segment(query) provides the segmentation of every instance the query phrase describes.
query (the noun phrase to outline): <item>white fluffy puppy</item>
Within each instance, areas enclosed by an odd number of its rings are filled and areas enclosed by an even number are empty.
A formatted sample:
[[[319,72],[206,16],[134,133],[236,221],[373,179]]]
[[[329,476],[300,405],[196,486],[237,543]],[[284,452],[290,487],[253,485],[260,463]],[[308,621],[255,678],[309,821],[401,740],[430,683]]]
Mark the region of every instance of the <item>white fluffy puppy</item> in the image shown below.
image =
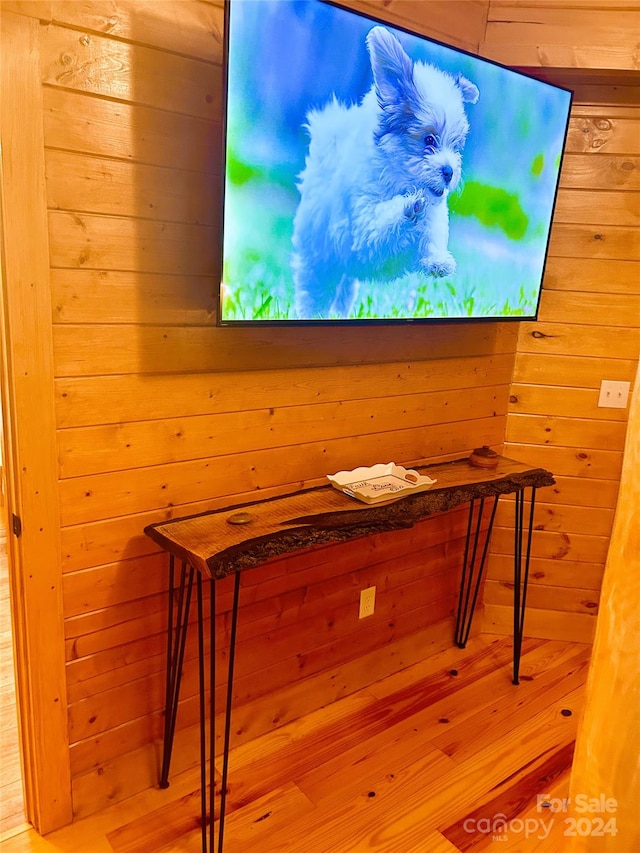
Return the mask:
[[[392,281],[408,272],[421,272],[433,276],[447,276],[456,270],[455,260],[448,250],[449,224],[447,197],[458,185],[461,177],[461,154],[469,128],[463,104],[477,102],[478,88],[461,75],[455,77],[423,62],[412,62],[395,36],[380,25],[368,32],[367,41],[374,84],[359,104],[345,105],[334,98],[320,110],[310,110],[306,125],[311,142],[299,182],[300,200],[294,221],[292,266],[298,318],[349,317],[360,280]]]

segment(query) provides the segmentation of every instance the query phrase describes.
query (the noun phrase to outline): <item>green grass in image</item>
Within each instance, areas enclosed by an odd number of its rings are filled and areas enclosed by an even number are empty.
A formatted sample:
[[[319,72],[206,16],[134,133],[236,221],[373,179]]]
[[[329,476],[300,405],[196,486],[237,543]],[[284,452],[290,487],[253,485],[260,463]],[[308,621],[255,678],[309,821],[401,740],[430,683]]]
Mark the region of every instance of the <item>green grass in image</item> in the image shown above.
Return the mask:
[[[227,229],[225,236],[225,252],[227,259],[223,275],[224,285],[223,314],[224,320],[270,320],[289,319],[293,310],[293,283],[290,270],[291,252],[291,229],[292,215],[297,199],[294,194],[270,182],[249,181],[245,184],[234,186],[230,204],[230,221],[236,223],[235,227]],[[252,217],[243,217],[242,212],[250,204],[252,208]]]
[[[458,272],[447,278],[433,278],[416,274],[407,275],[400,282],[362,283],[351,318],[361,320],[372,319],[489,317],[493,315],[520,316],[534,313],[536,305],[535,289],[527,281],[527,263],[528,241],[522,238],[522,212],[513,202],[509,205],[492,203],[492,223],[482,222],[475,217],[457,214],[449,246],[458,264]],[[291,270],[291,231],[298,195],[290,179],[283,174],[281,182],[255,168],[245,169],[236,164],[233,171],[236,179],[228,196],[230,215],[225,237],[225,253],[223,319],[229,321],[263,320],[268,321],[289,320],[293,318],[294,288]],[[494,245],[496,230],[502,233],[502,248],[488,267],[481,274],[477,266],[478,246],[486,243]],[[520,238],[516,240],[507,232],[515,230]],[[252,210],[252,216],[242,215],[245,210]],[[488,199],[495,203],[495,193]]]

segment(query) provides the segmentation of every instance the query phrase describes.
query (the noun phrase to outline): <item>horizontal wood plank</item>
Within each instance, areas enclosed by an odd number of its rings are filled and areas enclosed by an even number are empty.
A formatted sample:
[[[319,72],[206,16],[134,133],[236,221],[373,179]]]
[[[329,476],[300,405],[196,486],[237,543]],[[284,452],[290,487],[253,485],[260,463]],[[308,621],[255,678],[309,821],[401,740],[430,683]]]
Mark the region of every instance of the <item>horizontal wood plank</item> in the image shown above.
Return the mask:
[[[216,263],[213,228],[207,226],[146,220],[52,211],[49,215],[49,225],[52,242],[51,265],[58,268],[108,269],[160,273],[171,270],[174,274],[212,276],[210,287],[213,295]]]
[[[45,146],[86,154],[122,159],[127,161],[216,175],[220,173],[221,132],[220,122],[171,113],[156,109],[111,100],[94,98],[79,92],[44,87],[43,92]]]
[[[263,406],[279,407],[352,400],[364,400],[422,392],[426,387],[434,392],[455,388],[464,394],[464,389],[508,383],[512,372],[513,353],[444,357],[425,361],[316,367],[312,373],[298,366],[273,370],[261,369],[248,372],[183,373],[177,385],[171,375],[163,374],[144,376],[137,374],[60,379],[56,380],[56,409],[59,428],[171,418],[178,411],[194,416],[259,408]]]
[[[535,508],[534,526],[536,530],[559,531],[570,533],[586,533],[594,535],[609,536],[611,532],[614,510],[586,505],[575,505],[557,502],[553,503],[547,502],[548,494],[554,490],[550,488],[538,492]],[[506,527],[513,527],[515,523],[515,501],[503,499],[500,503],[496,516],[496,524]],[[565,495],[562,500],[567,500]]]
[[[602,378],[633,382],[637,363],[633,359],[605,358],[594,358],[588,355],[582,356],[563,355],[563,368],[561,380],[563,387],[599,389]],[[516,355],[513,378],[514,382],[520,384],[524,383],[551,386],[557,385],[559,380],[557,356],[551,354],[522,352]]]
[[[534,610],[560,611],[564,613],[598,614],[599,590],[575,588],[567,588],[559,586],[550,587],[533,583],[528,586],[527,595],[527,606]],[[485,605],[510,606],[513,602],[513,581],[486,580],[484,596]]]
[[[222,36],[223,22],[222,3],[181,3],[179,16],[172,3],[137,3],[130,0],[95,0],[85,3],[70,3],[65,0],[8,0],[2,4],[17,13],[36,17],[44,23],[54,23],[85,31],[220,63],[222,59]]]
[[[636,192],[627,192],[604,189],[595,190],[591,189],[572,189],[564,188],[558,194],[556,205],[554,211],[554,223],[569,223],[592,224],[599,227],[609,225],[631,227],[637,227],[640,222],[640,195]]]
[[[347,5],[355,10],[364,12],[389,22],[410,27],[426,34],[475,52],[483,35],[489,0],[431,0],[427,9],[417,5],[411,0],[390,0],[382,4],[374,0],[350,0]]]
[[[552,226],[549,248],[550,255],[555,257],[600,258],[619,260],[632,260],[640,256],[640,234],[639,229],[604,223],[595,227],[587,224],[571,224],[557,223]]]
[[[617,156],[607,153],[597,157],[585,154],[566,153],[563,159],[560,186],[563,194],[570,189],[601,190],[609,191],[614,189],[629,191],[640,189],[640,160],[639,156],[623,155]]]
[[[254,327],[242,328],[188,327],[136,326],[124,331],[121,326],[94,325],[89,336],[85,326],[65,325],[54,327],[54,345],[58,377],[130,374],[221,372],[292,367],[300,368],[329,365],[419,361],[425,358],[451,358],[514,352],[517,329],[514,324],[477,324],[472,327],[447,324],[425,328],[417,326],[388,326],[378,329],[373,342],[368,328],[352,327],[347,337],[343,329],[334,327],[321,328],[295,327],[279,329],[276,336],[272,330]],[[131,346],[126,345],[127,336],[131,336]]]
[[[209,277],[154,273],[128,272],[109,270],[55,269],[51,274],[54,323],[94,323],[96,318],[100,318],[101,323],[131,325],[143,320],[145,324],[199,326],[211,325],[216,313],[215,297]]]
[[[587,291],[600,292],[638,294],[640,286],[637,270],[637,260],[609,260],[595,258],[583,259],[551,257],[545,267],[544,288],[545,297],[549,290],[565,290],[581,292]]]
[[[288,483],[295,488],[300,482],[300,473],[309,478],[323,477],[328,473],[355,468],[364,460],[396,457],[403,460],[418,460],[424,447],[437,454],[456,453],[461,457],[468,455],[475,445],[497,446],[504,431],[504,417],[490,417],[451,425],[445,430],[439,427],[423,427],[359,437],[357,441],[350,437],[298,445],[296,454],[289,453],[285,462],[279,448],[193,460],[177,463],[62,480],[60,488],[63,526],[90,522],[156,508],[173,507],[214,496],[226,496],[229,504],[233,503],[233,496],[251,489],[257,492],[272,486]]]
[[[49,85],[153,107],[206,119],[219,119],[221,115],[221,66],[214,63],[204,63],[190,58],[148,48],[144,46],[85,32],[82,36],[74,29],[52,24],[44,28],[41,41],[42,57],[42,83]],[[158,82],[163,76],[172,81],[172,86],[163,86]]]
[[[506,14],[523,14],[522,6],[529,6],[526,13],[528,17],[532,10],[539,13],[544,9],[560,9],[577,11],[587,9],[609,9],[608,0],[531,0],[527,3],[518,4],[511,0],[491,0],[491,5],[488,15],[489,20],[503,20]],[[637,8],[637,0],[616,0],[616,9],[632,11]]]
[[[567,150],[576,153],[587,153],[600,159],[604,155],[619,155],[636,157],[640,152],[640,144],[636,128],[636,119],[632,118],[631,107],[617,116],[615,108],[609,107],[594,108],[580,107],[572,109],[574,117],[570,123],[567,139]]]
[[[575,613],[565,613],[560,620],[556,611],[528,608],[525,616],[524,629],[525,636],[540,637],[547,639],[568,640],[584,643],[592,643],[595,631],[596,619],[595,614]],[[487,604],[484,611],[483,630],[510,635],[513,630],[513,614],[512,607],[495,604]]]
[[[59,439],[60,474],[62,478],[82,476],[234,453],[291,447],[304,434],[305,443],[360,436],[466,420],[472,410],[475,419],[504,415],[507,410],[507,385],[499,388],[468,389],[452,399],[450,391],[386,397],[381,400],[347,400],[295,407],[246,409],[234,412],[83,428],[61,431]],[[367,418],[362,417],[363,404],[367,411]]]
[[[613,16],[607,7],[590,7],[581,9],[578,17],[571,9],[539,7],[536,3],[512,4],[508,7],[492,7],[482,47],[483,54],[507,65],[596,68],[611,69],[635,69],[635,46],[631,35],[638,14],[633,10],[617,9]]]
[[[519,352],[528,352],[568,356],[586,356],[596,359],[600,357],[612,358],[611,333],[604,327],[598,327],[591,325],[563,323],[559,317],[553,322],[523,322],[520,326],[518,346]],[[636,327],[616,327],[615,336],[615,354],[619,359],[637,360],[640,347],[640,330]]]
[[[640,294],[593,293],[571,293],[567,291],[550,291],[546,292],[539,313],[540,322],[556,322],[558,318],[565,317],[572,324],[627,328],[636,321],[640,326]]]
[[[539,558],[532,558],[530,568],[529,583],[533,585],[546,585],[552,587],[574,588],[600,591],[604,570],[604,563],[590,563],[574,561]],[[487,578],[513,584],[514,576],[513,560],[510,556],[494,554],[490,558],[487,568]]]
[[[608,537],[589,534],[577,533],[556,532],[543,530],[534,530],[532,541],[532,556],[544,559],[568,560],[573,561],[602,564],[606,557],[608,546]],[[513,528],[494,528],[492,536],[492,553],[507,555],[514,555],[514,537]]]
[[[83,524],[62,528],[63,571],[71,572],[102,565],[109,566],[117,560],[124,560],[155,553],[158,547],[141,532],[146,525],[179,515],[200,513],[228,505],[228,500],[224,495],[198,502],[185,504],[180,507],[146,512],[89,524]],[[614,507],[617,494],[617,487],[622,458],[621,452],[548,447],[527,444],[509,445],[509,454],[535,467],[548,467],[560,476],[556,485],[545,490],[545,499],[549,500],[557,494],[560,499],[565,492],[568,503],[576,503],[580,496],[589,495],[593,506]],[[254,492],[238,495],[239,504],[254,499]],[[262,491],[263,497],[282,492],[282,488]],[[319,485],[323,480],[307,482],[307,485]],[[117,574],[110,583],[117,584]],[[116,563],[112,569],[117,573],[118,567]]]
[[[220,180],[203,181],[202,173],[148,165],[48,149],[45,162],[48,204],[51,209],[132,217],[207,226],[213,225],[218,220]]]
[[[577,102],[572,105],[571,115],[577,119],[590,118],[595,118],[602,123],[603,116],[607,119],[621,119],[634,121],[637,120],[637,103],[631,106],[623,105],[625,106],[584,102]],[[621,85],[631,85],[628,76],[613,71],[608,74],[601,72],[594,72],[599,78],[607,77],[611,80],[616,80],[621,81]],[[633,125],[628,125],[631,129]],[[636,0],[632,0],[635,4]]]
[[[587,479],[586,475],[582,477],[556,476],[556,484],[545,493],[545,500],[551,504],[564,505],[570,507],[588,507],[596,511],[611,510],[615,509],[618,491],[618,478],[605,480]],[[615,470],[609,468],[607,472],[610,476],[615,477]],[[592,470],[588,468],[586,473],[591,474]],[[604,512],[605,517],[608,512]]]
[[[509,419],[506,437],[509,442],[571,447],[577,448],[596,449],[603,447],[612,450],[623,451],[626,433],[626,422],[610,421],[602,421],[590,419],[575,419],[567,417],[553,417],[514,413]]]
[[[529,415],[539,415],[580,418],[627,422],[627,408],[598,407],[599,389],[588,389],[547,386],[536,384],[513,383],[510,390],[509,413],[523,413]]]
[[[614,505],[617,494],[617,486],[620,474],[622,461],[622,451],[567,447],[560,446],[556,447],[525,442],[507,442],[506,447],[510,455],[529,464],[545,467],[543,461],[562,479],[551,490],[559,492],[563,489],[568,489],[570,494],[580,493],[582,488],[581,484],[584,478],[593,479],[593,487],[585,486],[589,491],[594,506],[601,505],[594,492],[602,495],[609,505]],[[574,483],[566,478],[576,478]]]
[[[488,40],[483,43],[482,55],[503,65],[534,69],[538,67],[558,69],[567,68],[635,71],[635,58],[633,46],[626,43],[620,43],[581,45],[571,45],[541,44],[516,40],[528,36],[524,33],[504,33],[500,25],[487,25]],[[501,31],[497,33],[491,32],[499,27]],[[556,79],[563,76],[556,73]]]

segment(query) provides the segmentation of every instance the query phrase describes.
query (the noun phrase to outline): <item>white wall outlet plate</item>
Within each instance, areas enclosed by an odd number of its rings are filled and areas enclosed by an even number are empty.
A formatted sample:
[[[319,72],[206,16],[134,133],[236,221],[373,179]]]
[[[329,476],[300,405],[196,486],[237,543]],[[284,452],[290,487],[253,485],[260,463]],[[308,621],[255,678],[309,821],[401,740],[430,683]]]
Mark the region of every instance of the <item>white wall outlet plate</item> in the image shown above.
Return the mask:
[[[630,382],[626,381],[616,381],[602,380],[600,388],[600,393],[598,403],[598,407],[622,408],[626,408],[630,389]]]
[[[374,586],[361,590],[360,599],[359,618],[361,619],[373,615],[375,607],[375,599],[376,587]]]

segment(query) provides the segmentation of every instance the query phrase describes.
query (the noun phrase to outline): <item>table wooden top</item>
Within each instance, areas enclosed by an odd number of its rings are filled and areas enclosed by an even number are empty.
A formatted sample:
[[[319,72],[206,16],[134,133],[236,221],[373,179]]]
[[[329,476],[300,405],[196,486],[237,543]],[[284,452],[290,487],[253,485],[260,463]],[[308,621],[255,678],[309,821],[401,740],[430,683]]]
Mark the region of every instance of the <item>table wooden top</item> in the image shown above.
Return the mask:
[[[380,504],[367,504],[349,497],[328,484],[276,497],[149,525],[143,532],[174,556],[189,563],[208,577],[223,578],[232,573],[260,565],[270,558],[321,544],[342,541],[383,531],[410,527],[433,513],[445,511],[474,499],[517,492],[524,488],[553,485],[555,481],[551,473],[543,469],[534,469],[522,463],[500,456],[496,469],[474,468],[467,458],[433,465],[413,465],[413,469],[437,481],[429,490],[406,495],[398,500]]]

